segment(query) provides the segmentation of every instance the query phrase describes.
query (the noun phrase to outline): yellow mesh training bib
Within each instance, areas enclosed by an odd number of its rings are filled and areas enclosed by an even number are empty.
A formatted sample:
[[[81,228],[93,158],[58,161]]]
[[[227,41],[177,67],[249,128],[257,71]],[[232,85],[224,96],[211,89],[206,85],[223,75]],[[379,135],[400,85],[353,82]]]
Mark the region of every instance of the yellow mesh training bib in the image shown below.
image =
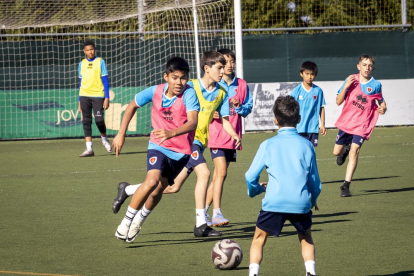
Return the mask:
[[[86,59],[82,59],[81,69],[80,73],[82,77],[80,90],[79,94],[80,96],[97,97],[103,97],[105,96],[104,92],[104,88],[101,77],[101,58],[97,58],[91,62]]]
[[[209,125],[213,118],[214,113],[223,101],[225,94],[225,90],[219,85],[219,93],[217,97],[211,102],[206,100],[203,95],[201,89],[200,84],[198,79],[192,80],[200,105],[200,111],[198,114],[198,122],[195,135],[195,139],[201,142],[204,148],[208,147],[207,146],[209,134]]]

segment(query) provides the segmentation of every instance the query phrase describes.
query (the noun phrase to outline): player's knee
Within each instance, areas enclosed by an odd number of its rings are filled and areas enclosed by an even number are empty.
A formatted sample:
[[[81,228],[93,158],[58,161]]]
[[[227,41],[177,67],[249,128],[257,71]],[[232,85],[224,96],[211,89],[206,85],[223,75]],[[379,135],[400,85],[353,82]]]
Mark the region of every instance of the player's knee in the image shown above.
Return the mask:
[[[144,188],[151,190],[155,190],[158,185],[159,181],[158,179],[154,178],[147,178],[142,185],[143,185]]]
[[[217,171],[217,175],[222,178],[226,178],[227,174],[227,169],[220,169]]]
[[[90,125],[92,124],[92,118],[83,117],[83,118],[82,122],[84,126],[87,125],[91,126]]]

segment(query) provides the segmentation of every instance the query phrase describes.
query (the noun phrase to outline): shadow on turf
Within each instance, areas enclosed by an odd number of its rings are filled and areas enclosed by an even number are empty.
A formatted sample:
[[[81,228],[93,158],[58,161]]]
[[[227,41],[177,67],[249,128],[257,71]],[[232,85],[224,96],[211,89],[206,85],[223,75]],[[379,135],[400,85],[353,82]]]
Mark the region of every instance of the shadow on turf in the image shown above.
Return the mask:
[[[382,179],[395,178],[402,177],[400,176],[385,176],[383,177],[367,178],[362,178],[352,179],[352,182],[364,181],[375,180]],[[344,180],[342,179],[343,180],[338,180],[326,182],[321,183],[323,184],[327,184],[338,183],[343,183]]]
[[[397,192],[401,192],[414,191],[414,187],[410,187],[408,188],[390,189],[385,189],[371,190],[367,190],[363,191],[366,193],[362,194],[354,195],[355,196],[361,196],[375,194],[393,193]]]
[[[256,226],[255,227],[255,222],[240,222],[238,223],[232,223],[231,226],[216,228],[223,233],[223,236],[206,238],[198,238],[191,236],[194,234],[191,232],[161,232],[146,234],[147,235],[160,235],[183,234],[188,234],[190,238],[182,239],[166,239],[154,240],[147,244],[131,245],[126,248],[140,248],[154,246],[158,246],[176,244],[187,244],[205,242],[213,242],[221,240],[226,238],[233,239],[250,239],[253,237]],[[358,212],[338,212],[338,213],[315,215],[314,218],[325,218],[341,216],[357,213]],[[340,220],[330,220],[315,222],[313,222],[313,225],[317,225],[331,223],[346,222],[352,220],[346,219]],[[278,237],[296,236],[298,232],[294,231],[282,231],[281,235]],[[285,227],[292,227],[292,225],[286,222]],[[317,232],[322,231],[319,229],[313,229],[312,232]],[[236,226],[245,226],[240,228]]]
[[[384,274],[378,275],[368,275],[371,276],[414,276],[414,270],[409,270],[411,271],[403,271],[392,274],[385,274],[383,275]]]

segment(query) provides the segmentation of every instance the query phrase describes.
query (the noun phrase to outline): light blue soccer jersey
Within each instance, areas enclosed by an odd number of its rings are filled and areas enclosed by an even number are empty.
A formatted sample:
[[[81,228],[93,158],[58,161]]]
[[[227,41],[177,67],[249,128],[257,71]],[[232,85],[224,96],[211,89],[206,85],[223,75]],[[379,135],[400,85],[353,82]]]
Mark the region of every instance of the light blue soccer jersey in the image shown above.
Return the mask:
[[[200,107],[198,99],[196,93],[194,89],[190,87],[184,91],[183,100],[187,112],[192,111],[199,111]],[[150,102],[152,102],[157,86],[152,86],[142,91],[135,96],[135,101],[138,106],[141,107]],[[160,145],[155,144],[149,141],[148,149],[152,149],[160,151],[168,157],[174,160],[178,160],[182,158],[184,154],[173,151]],[[166,82],[162,99],[162,107],[169,107],[173,105],[177,97],[175,96],[171,99],[166,97],[165,92],[168,88],[168,84]]]
[[[276,136],[266,140],[261,144],[249,169],[245,175],[249,196],[253,197],[263,192],[263,187],[259,185],[260,175],[265,167],[268,174],[268,181],[265,196],[262,201],[262,207],[263,211],[300,214],[308,213],[316,203],[321,190],[321,183],[317,167],[315,150],[312,143],[300,136],[295,128],[284,127],[279,130]]]
[[[304,88],[302,83],[294,88],[290,95],[299,103],[300,109],[301,120],[297,127],[298,133],[319,133],[319,125],[320,111],[322,106],[326,105],[323,92],[321,88],[314,84],[312,84],[312,88],[309,91]]]
[[[239,108],[234,107],[236,113],[241,115],[241,116],[245,117],[251,113],[253,106],[253,99],[251,93],[249,89],[249,86],[247,86],[247,90],[246,97],[243,103],[242,102]],[[233,75],[233,79],[229,86],[224,79],[223,77],[219,84],[219,85],[223,87],[227,92],[228,93],[228,97],[231,98],[235,96],[237,87],[238,85],[238,79]]]
[[[367,95],[374,95],[380,93],[382,93],[382,86],[380,82],[371,77],[371,78],[368,82],[364,83],[359,82],[362,91]],[[337,95],[340,93],[344,86],[346,82],[347,78],[346,78],[339,90],[338,89]],[[347,94],[346,92],[345,99],[347,98]],[[381,101],[384,101],[384,98],[382,98]]]
[[[203,85],[200,78],[199,80],[201,91],[204,98],[208,101],[214,101],[214,99],[218,97],[220,90],[220,85],[217,83],[215,88],[211,91],[207,91],[207,90]],[[221,117],[225,117],[230,116],[229,101],[229,97],[227,93],[226,89],[224,89],[226,93],[225,94],[223,101],[219,106],[217,109]],[[203,150],[204,148],[201,142],[196,139],[195,139],[193,144],[199,145]],[[187,84],[194,88],[194,85],[192,81],[191,81]]]

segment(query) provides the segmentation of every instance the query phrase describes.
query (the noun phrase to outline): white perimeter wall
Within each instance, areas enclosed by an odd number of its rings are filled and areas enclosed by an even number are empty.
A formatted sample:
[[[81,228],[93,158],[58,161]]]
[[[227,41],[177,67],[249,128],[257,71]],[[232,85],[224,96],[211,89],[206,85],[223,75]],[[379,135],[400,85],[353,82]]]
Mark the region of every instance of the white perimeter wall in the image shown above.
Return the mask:
[[[414,125],[414,79],[404,79],[402,80],[381,80],[383,96],[387,104],[388,109],[385,115],[380,115],[377,126],[410,125]],[[248,84],[253,97],[253,108],[252,112],[245,120],[245,131],[270,130],[278,128],[274,125],[272,108],[275,100],[279,95],[283,95],[290,94],[293,88],[299,84],[299,82],[295,83],[268,83]],[[326,114],[325,118],[326,123],[326,127],[330,128],[334,127],[334,125],[341,112],[343,105],[339,106],[336,105],[336,94],[344,81],[339,81],[319,82],[315,81],[315,84],[322,88],[325,98],[326,104],[325,108]]]

